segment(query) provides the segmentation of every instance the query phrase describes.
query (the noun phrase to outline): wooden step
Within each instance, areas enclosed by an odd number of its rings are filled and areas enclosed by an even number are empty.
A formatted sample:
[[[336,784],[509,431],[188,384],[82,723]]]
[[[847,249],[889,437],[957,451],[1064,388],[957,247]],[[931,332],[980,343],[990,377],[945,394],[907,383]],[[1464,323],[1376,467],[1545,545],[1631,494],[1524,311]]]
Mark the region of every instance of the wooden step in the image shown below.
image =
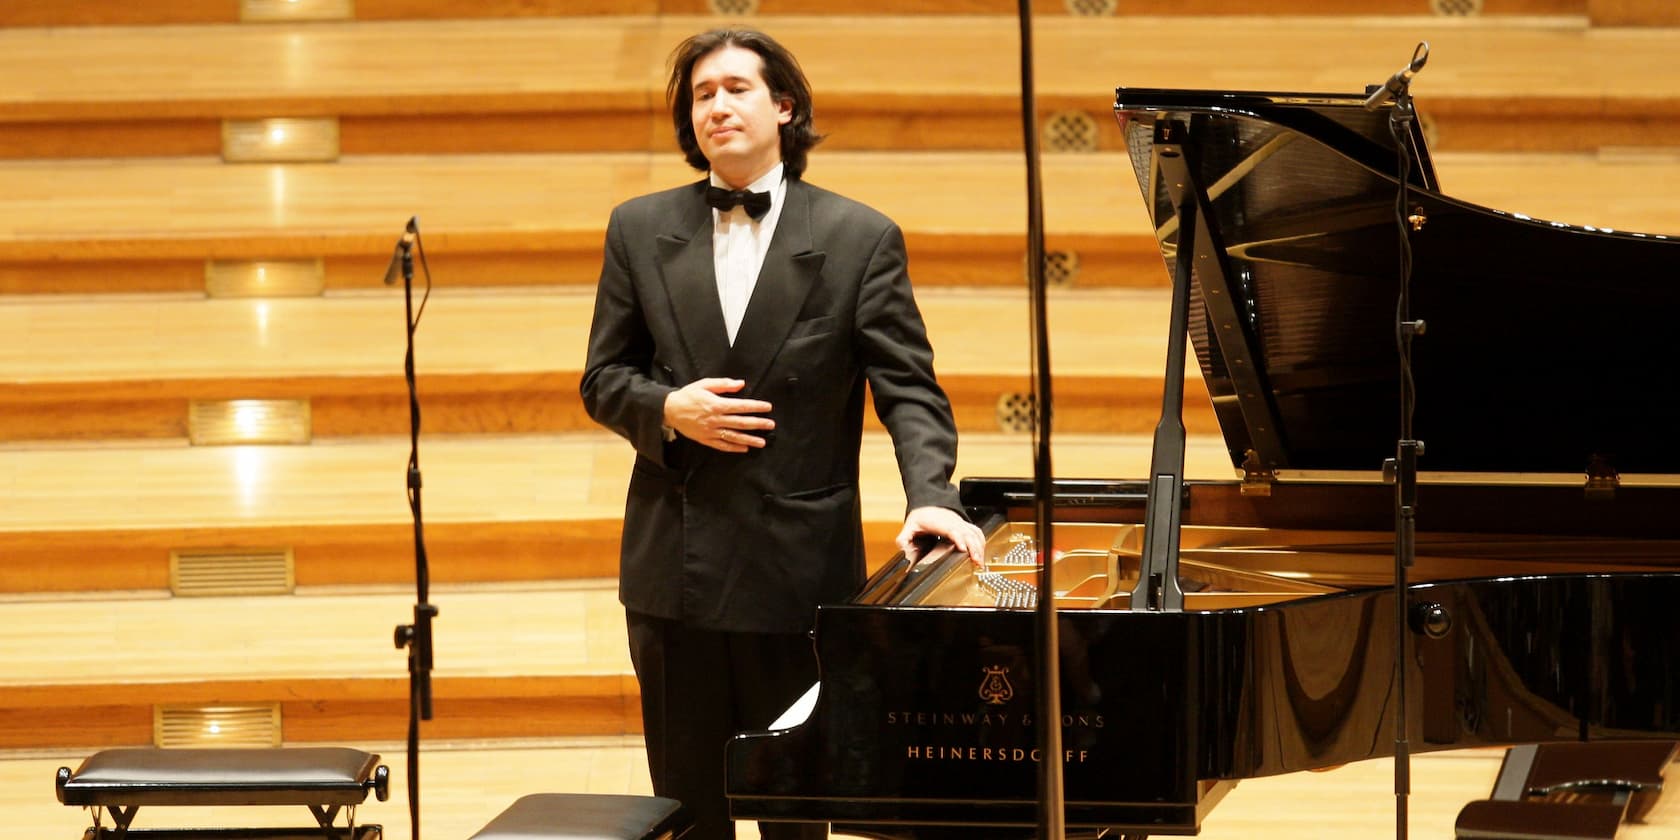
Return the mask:
[[[411,623],[415,594],[409,593],[257,597],[40,601],[0,603],[0,650],[9,666],[0,675],[0,749],[151,744],[157,706],[238,706],[278,704],[285,742],[403,739],[409,698],[406,655],[391,644],[394,627]],[[440,609],[435,627],[435,720],[425,726],[429,737],[452,739],[626,734],[639,731],[638,696],[624,641],[624,618],[612,580],[568,587],[462,591],[434,590],[430,601]]]
[[[484,0],[466,5],[452,0],[357,0],[348,11],[356,20],[399,20],[606,15],[704,15],[716,12],[719,5],[705,0]],[[1385,16],[1438,14],[1427,0],[1276,0],[1264,9],[1234,0],[1132,0],[1111,3],[1071,0],[1032,0],[1034,16],[1077,15],[1096,17],[1115,14],[1127,16],[1185,15],[1198,16],[1273,14]],[[0,6],[0,26],[145,25],[179,23],[230,23],[243,19],[241,0],[174,0],[152,3],[127,3],[120,0],[64,0],[52,4]],[[1002,7],[973,0],[928,0],[910,5],[883,0],[855,0],[840,10],[831,0],[758,0],[755,11],[761,15],[928,15],[1001,14]],[[1657,0],[1486,0],[1479,12],[1483,15],[1564,15],[1624,18],[1632,15],[1648,23],[1663,20]]]
[[[407,434],[409,424],[407,394],[401,371],[404,343],[400,294],[386,293],[271,300],[213,300],[124,296],[16,299],[0,307],[0,333],[10,337],[0,354],[0,441],[187,440],[193,401],[307,400],[313,437]],[[424,429],[429,433],[549,433],[597,429],[577,398],[594,296],[580,289],[532,289],[518,293],[440,292],[430,300],[415,342]],[[1159,414],[1168,300],[1164,290],[1056,291],[1050,311],[1060,431],[1128,434],[1152,429]],[[1000,403],[1030,391],[1028,300],[1021,291],[932,289],[918,295],[943,378],[964,431],[1015,430],[1000,418]],[[1189,422],[1193,431],[1216,431],[1198,371],[1190,371]]]
[[[403,486],[407,439],[365,438],[287,447],[0,448],[0,593],[42,593],[93,590],[161,590],[168,586],[171,550],[291,549],[298,587],[412,582],[415,546]],[[433,582],[445,583],[552,580],[614,576],[625,494],[633,453],[628,444],[603,431],[563,435],[423,437],[421,447],[426,538]],[[869,559],[876,564],[890,558],[905,499],[887,435],[866,432],[861,464],[863,505]],[[1150,458],[1148,435],[1055,435],[1058,474],[1068,477],[1125,478],[1146,475]],[[961,439],[957,476],[1029,476],[1033,449],[1028,436],[968,434]],[[1234,475],[1221,439],[1193,434],[1186,459],[1191,477],[1228,478]]]
[[[437,287],[560,285],[590,288],[599,272],[605,224],[613,204],[650,190],[688,183],[697,177],[674,154],[361,157],[336,164],[227,166],[199,160],[0,163],[0,293],[205,290],[206,261],[322,260],[327,290],[380,288],[401,225],[415,214]],[[903,226],[917,286],[1025,286],[1024,163],[1010,153],[882,153],[819,151],[813,156],[808,180],[873,205]],[[1444,190],[1454,198],[1544,219],[1653,233],[1680,232],[1680,157],[1669,151],[1623,149],[1587,154],[1541,153],[1440,154],[1435,166]],[[1119,153],[1046,156],[1044,170],[1046,247],[1064,256],[1066,283],[1075,288],[1162,288],[1167,276],[1129,160]]]
[[[205,289],[205,261],[323,260],[326,288],[380,288],[396,237],[409,217],[417,214],[430,267],[438,286],[562,284],[591,285],[598,275],[605,223],[614,204],[642,193],[692,182],[698,178],[675,154],[361,157],[336,164],[227,166],[201,160],[0,163],[0,292],[152,291]],[[822,153],[812,163],[810,181],[874,204],[904,226],[920,284],[1024,286],[1025,208],[1019,155]],[[1045,165],[1048,248],[1078,254],[1076,283],[1087,286],[1159,286],[1164,272],[1127,159],[1111,155],[1061,156]]]
[[[289,117],[335,117],[342,154],[666,150],[673,146],[663,96],[665,59],[679,39],[720,21],[703,16],[599,17],[0,30],[0,158],[214,155],[221,149],[223,121]],[[1431,42],[1434,56],[1413,90],[1441,150],[1512,149],[1584,150],[1611,145],[1680,145],[1680,74],[1665,71],[1680,29],[1594,26],[1583,16],[1497,16],[1473,19],[1409,16],[1060,17],[1046,17],[1035,27],[1036,91],[1041,120],[1066,111],[1084,114],[1097,147],[1116,150],[1122,142],[1109,114],[1115,86],[1358,92],[1389,77],[1422,38]],[[830,149],[1014,149],[1020,146],[1018,63],[1014,63],[1018,29],[1011,16],[827,16],[787,14],[754,19],[793,49],[812,80]]]
[[[413,581],[414,539],[404,489],[407,438],[371,438],[353,442],[294,446],[9,449],[0,452],[8,482],[1,491],[17,516],[0,525],[2,591],[18,592],[114,589],[161,590],[169,585],[170,551],[291,550],[297,585]],[[602,432],[546,437],[426,437],[421,454],[427,546],[435,581],[537,580],[613,576],[630,451]]]

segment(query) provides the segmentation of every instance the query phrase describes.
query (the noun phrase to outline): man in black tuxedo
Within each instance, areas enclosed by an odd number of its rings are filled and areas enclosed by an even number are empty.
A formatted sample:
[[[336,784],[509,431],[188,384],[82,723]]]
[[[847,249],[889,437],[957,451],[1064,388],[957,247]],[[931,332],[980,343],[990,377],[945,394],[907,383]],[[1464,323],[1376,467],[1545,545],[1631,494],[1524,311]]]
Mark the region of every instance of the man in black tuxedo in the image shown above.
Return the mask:
[[[893,442],[909,506],[899,545],[925,534],[943,537],[978,559],[984,538],[963,516],[952,481],[957,439],[949,402],[933,376],[931,348],[908,282],[903,234],[888,218],[865,206],[802,181],[808,149],[821,139],[812,129],[810,88],[794,57],[763,32],[713,30],[687,39],[673,52],[667,94],[680,147],[706,180],[631,200],[615,209],[609,223],[581,393],[591,417],[629,440],[637,451],[626,504],[620,576],[655,793],[682,800],[696,820],[695,840],[734,837],[723,789],[723,747],[735,731],[764,728],[818,678],[809,632],[817,603],[846,601],[864,580],[858,473],[865,382]],[[765,838],[825,836],[825,826],[765,825]]]

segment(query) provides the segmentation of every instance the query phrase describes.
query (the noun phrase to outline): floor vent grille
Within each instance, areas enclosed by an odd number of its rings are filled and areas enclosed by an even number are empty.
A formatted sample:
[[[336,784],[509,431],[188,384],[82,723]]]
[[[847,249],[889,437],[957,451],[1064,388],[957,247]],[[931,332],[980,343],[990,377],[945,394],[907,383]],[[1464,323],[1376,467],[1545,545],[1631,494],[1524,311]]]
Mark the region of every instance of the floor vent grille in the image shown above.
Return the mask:
[[[247,22],[314,21],[349,20],[354,18],[354,0],[240,0],[240,21]]]
[[[188,440],[194,446],[215,445],[306,444],[312,440],[312,418],[310,401],[306,399],[237,399],[233,400],[192,400],[188,407]]]
[[[295,565],[292,551],[288,549],[247,550],[172,552],[170,560],[170,587],[175,596],[223,596],[289,594],[295,589]]]
[[[279,703],[246,705],[162,705],[154,707],[154,744],[166,748],[239,747],[275,747],[281,744],[281,714]]]

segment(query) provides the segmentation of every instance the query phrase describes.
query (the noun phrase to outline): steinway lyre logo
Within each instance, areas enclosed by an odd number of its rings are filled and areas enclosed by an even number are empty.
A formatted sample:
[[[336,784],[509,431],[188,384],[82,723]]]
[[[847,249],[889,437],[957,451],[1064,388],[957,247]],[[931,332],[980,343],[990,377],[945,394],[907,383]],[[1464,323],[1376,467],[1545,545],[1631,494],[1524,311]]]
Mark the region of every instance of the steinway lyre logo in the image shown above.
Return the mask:
[[[1014,690],[1008,679],[1008,666],[983,666],[984,676],[978,691],[979,697],[990,704],[1003,705],[1013,698]]]

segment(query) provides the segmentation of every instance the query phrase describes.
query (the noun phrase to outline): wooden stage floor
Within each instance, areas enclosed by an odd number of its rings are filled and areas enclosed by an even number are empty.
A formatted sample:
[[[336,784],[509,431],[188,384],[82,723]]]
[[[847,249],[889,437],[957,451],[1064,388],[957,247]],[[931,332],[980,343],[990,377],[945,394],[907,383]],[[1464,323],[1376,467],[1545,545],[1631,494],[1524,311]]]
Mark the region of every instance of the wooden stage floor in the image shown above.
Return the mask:
[[[422,758],[422,834],[432,838],[466,838],[519,796],[535,792],[646,793],[650,791],[638,736],[556,741],[426,745]],[[1242,781],[1203,823],[1204,840],[1329,840],[1394,837],[1392,762],[1378,759],[1332,770]],[[1422,840],[1450,839],[1456,813],[1467,802],[1489,794],[1502,754],[1494,749],[1414,756],[1412,794],[1409,800],[1410,836]],[[58,766],[76,766],[83,754],[0,754],[0,821],[7,836],[70,839],[89,824],[83,813],[56,803],[50,781]],[[142,810],[137,826],[285,825],[306,815],[302,809],[165,809]],[[381,755],[392,771],[390,801],[370,801],[358,811],[358,821],[383,824],[386,840],[410,840],[404,750],[401,744],[360,745]],[[1659,840],[1680,837],[1680,797],[1672,794],[1658,803],[1646,824],[1624,826],[1617,840]],[[756,836],[749,824],[741,824],[740,838]]]

